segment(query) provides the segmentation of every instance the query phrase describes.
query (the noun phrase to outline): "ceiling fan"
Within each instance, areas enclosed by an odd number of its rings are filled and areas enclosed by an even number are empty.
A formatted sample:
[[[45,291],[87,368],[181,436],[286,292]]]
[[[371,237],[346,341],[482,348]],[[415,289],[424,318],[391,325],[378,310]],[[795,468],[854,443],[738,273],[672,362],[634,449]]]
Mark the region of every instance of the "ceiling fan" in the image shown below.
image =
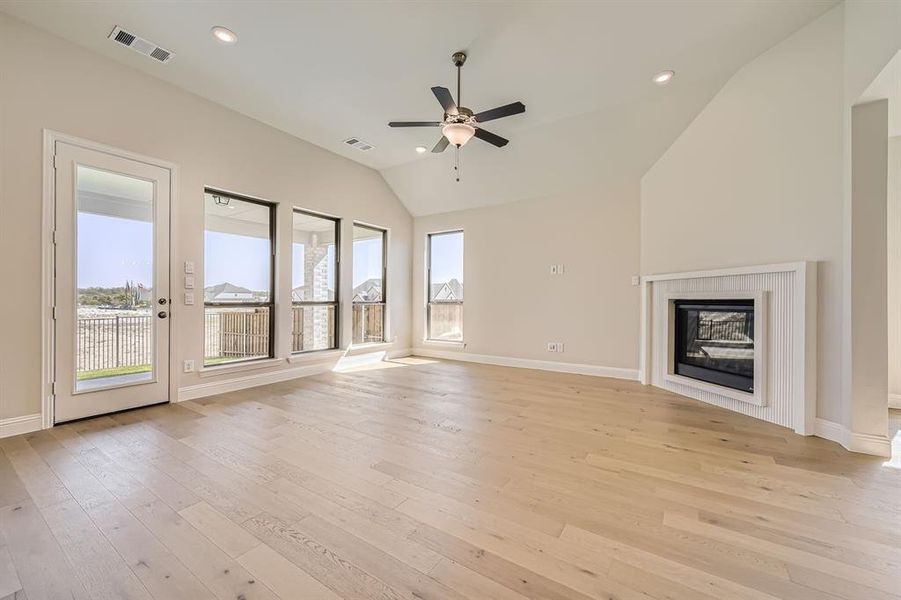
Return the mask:
[[[451,92],[445,87],[437,86],[430,88],[445,112],[442,121],[389,121],[389,127],[441,127],[443,136],[432,149],[432,153],[442,153],[451,143],[458,149],[467,143],[472,137],[476,137],[497,147],[504,147],[510,141],[479,127],[481,123],[525,112],[525,105],[520,101],[477,113],[461,105],[461,69],[468,57],[462,52],[457,52],[452,55],[452,60],[457,69],[457,97],[455,102]]]

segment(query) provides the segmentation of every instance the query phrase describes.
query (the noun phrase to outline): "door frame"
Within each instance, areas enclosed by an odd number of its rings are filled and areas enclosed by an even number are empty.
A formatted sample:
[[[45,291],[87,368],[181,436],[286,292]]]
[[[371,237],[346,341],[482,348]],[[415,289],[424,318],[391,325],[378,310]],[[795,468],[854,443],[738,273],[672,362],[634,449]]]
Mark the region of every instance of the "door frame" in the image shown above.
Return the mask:
[[[169,306],[169,380],[167,385],[169,402],[173,402],[177,397],[176,373],[178,352],[178,336],[172,333],[178,331],[178,311],[174,309],[176,305],[174,289],[177,285],[179,272],[174,259],[177,253],[175,230],[177,217],[172,208],[177,205],[178,177],[178,166],[173,163],[45,128],[43,132],[41,259],[41,336],[42,340],[41,361],[41,425],[44,430],[53,427],[55,406],[54,367],[56,344],[54,322],[54,240],[56,199],[55,154],[56,143],[61,142],[86,149],[152,165],[170,171],[169,246],[169,274],[170,296],[173,300]]]

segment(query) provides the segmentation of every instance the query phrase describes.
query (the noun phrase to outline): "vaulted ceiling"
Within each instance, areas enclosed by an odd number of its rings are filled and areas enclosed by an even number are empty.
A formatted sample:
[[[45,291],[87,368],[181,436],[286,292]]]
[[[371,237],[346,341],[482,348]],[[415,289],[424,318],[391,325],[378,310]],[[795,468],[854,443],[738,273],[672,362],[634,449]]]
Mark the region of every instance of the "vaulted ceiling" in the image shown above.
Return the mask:
[[[72,2],[47,0],[20,2],[0,1],[0,9],[32,24],[382,172],[383,176],[415,216],[557,194],[576,189],[613,187],[636,181],[739,67],[833,6],[833,0],[622,1],[574,2],[251,2]],[[454,88],[455,74],[449,55],[463,49],[470,57],[463,71],[463,104],[478,111],[520,99],[528,112],[485,125],[512,142],[502,150],[474,140],[461,151],[463,181],[453,182],[454,153],[416,155],[415,146],[433,147],[440,132],[436,129],[388,129],[388,120],[439,120],[442,111],[428,88],[438,85]],[[109,41],[106,37],[117,24],[176,53],[170,64],[159,64]],[[240,40],[233,46],[220,45],[208,32],[216,24],[235,30]],[[677,77],[666,87],[655,86],[650,77],[662,69],[675,69]],[[363,153],[342,143],[348,137],[360,137],[376,147]]]

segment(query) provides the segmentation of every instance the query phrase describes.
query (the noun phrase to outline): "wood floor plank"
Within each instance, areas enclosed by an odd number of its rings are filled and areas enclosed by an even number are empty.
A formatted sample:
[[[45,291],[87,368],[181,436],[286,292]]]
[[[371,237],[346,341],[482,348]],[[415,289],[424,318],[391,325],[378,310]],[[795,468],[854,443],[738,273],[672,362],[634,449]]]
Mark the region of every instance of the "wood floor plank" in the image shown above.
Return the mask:
[[[163,502],[155,497],[149,497],[144,499],[136,499],[129,504],[128,508],[153,535],[165,545],[215,597],[221,600],[231,600],[235,598],[243,598],[247,600],[272,600],[276,597],[268,588],[260,584],[236,561],[215,545],[205,536]]]
[[[56,600],[61,598],[83,600],[87,600],[91,598],[71,568],[62,550],[44,522],[36,505],[30,502],[0,508],[0,532],[4,536],[6,545],[16,569],[17,576],[26,595],[31,600]]]
[[[525,600],[901,600],[901,457],[888,461],[847,452],[840,446],[634,382],[410,357],[345,372],[332,372],[173,405],[156,406],[67,424],[51,430],[0,440],[0,599],[86,598],[178,600],[228,599]],[[891,414],[892,434],[901,428],[901,411]]]
[[[302,598],[306,600],[340,600],[340,596],[302,570],[279,553],[265,544],[258,544],[255,548],[238,557],[238,561],[258,580],[275,592],[281,599]]]
[[[12,596],[20,592],[24,595],[22,584],[18,577],[15,566],[6,544],[5,540],[0,534],[0,598],[4,598]]]
[[[217,511],[205,502],[201,501],[179,511],[179,515],[183,518],[229,556],[237,558],[260,544],[260,542],[242,528]]]

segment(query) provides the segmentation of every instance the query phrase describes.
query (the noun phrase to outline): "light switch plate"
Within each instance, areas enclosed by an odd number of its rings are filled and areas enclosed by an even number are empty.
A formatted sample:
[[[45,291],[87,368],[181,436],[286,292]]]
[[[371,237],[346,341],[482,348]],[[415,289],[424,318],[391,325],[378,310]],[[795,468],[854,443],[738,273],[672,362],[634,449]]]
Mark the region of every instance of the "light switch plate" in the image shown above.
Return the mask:
[[[195,368],[193,360],[185,360],[183,364],[183,372],[188,373],[193,372]]]
[[[636,286],[640,285],[640,276],[636,275],[631,277],[631,285]]]
[[[184,266],[184,272],[187,274],[193,274],[194,272],[195,266],[193,261],[185,261]]]
[[[190,292],[186,292],[184,295],[184,304],[189,306],[194,304],[194,294]]]
[[[188,290],[193,289],[194,289],[195,281],[194,277],[191,275],[186,275],[184,278],[184,289]]]

